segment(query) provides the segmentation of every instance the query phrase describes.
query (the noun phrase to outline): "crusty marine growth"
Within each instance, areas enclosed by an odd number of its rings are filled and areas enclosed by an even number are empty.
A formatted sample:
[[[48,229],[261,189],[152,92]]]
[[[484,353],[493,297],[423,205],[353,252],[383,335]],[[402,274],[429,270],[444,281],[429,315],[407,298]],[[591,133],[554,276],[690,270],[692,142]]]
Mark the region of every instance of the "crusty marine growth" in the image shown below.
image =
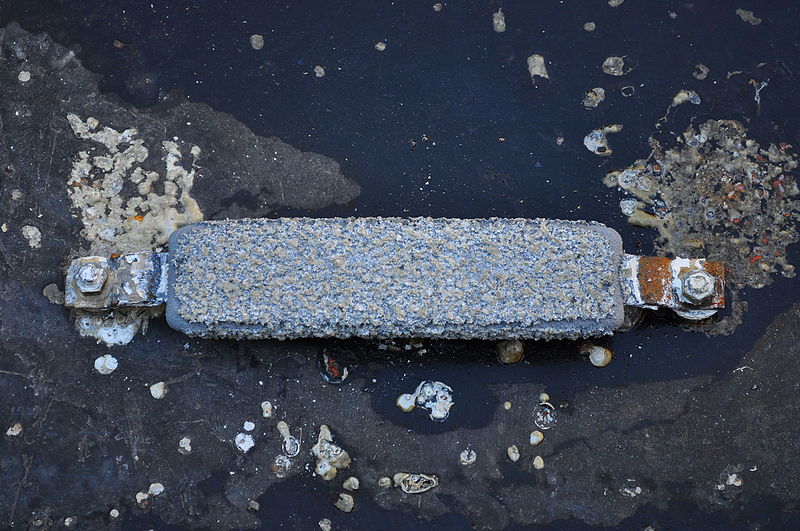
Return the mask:
[[[535,83],[536,77],[540,77],[548,79],[549,77],[546,67],[544,56],[537,54],[533,54],[527,58],[527,65],[529,74]]]
[[[286,218],[197,223],[176,231],[170,239],[170,290],[166,313],[170,325],[193,336],[246,338],[349,337],[533,338],[572,337],[610,334],[621,324],[623,308],[618,278],[622,252],[619,234],[598,223],[524,219],[338,218],[328,219]]]
[[[347,452],[338,445],[334,443],[332,435],[327,425],[321,425],[317,442],[312,448],[312,453],[317,459],[317,463],[315,469],[315,473],[327,481],[331,480],[337,475],[337,471],[349,467],[351,463],[351,459]]]
[[[196,202],[189,194],[194,182],[195,172],[194,161],[200,156],[200,148],[192,145],[190,152],[192,159],[189,170],[185,168],[182,154],[177,143],[166,139],[157,149],[157,155],[163,158],[163,173],[145,169],[143,164],[151,154],[134,127],[121,132],[101,124],[93,116],[83,120],[75,114],[69,114],[67,118],[76,136],[91,141],[78,155],[73,163],[67,186],[72,207],[79,211],[84,227],[82,235],[91,245],[91,253],[106,256],[115,253],[124,254],[153,248],[166,243],[171,232],[182,225],[201,220],[203,216]]]
[[[607,135],[621,131],[623,127],[621,124],[611,124],[594,130],[585,136],[584,140],[584,144],[587,149],[600,156],[610,156],[612,151],[608,144]]]
[[[74,134],[87,142],[75,158],[66,185],[72,208],[77,212],[84,226],[81,235],[90,245],[89,254],[107,256],[151,249],[165,244],[173,230],[181,226],[204,219],[197,203],[189,194],[195,178],[195,161],[200,155],[200,147],[192,146],[189,150],[191,161],[187,170],[179,145],[174,140],[164,140],[160,146],[151,146],[163,170],[159,172],[149,169],[146,163],[151,154],[135,127],[120,131],[102,124],[94,117],[81,118],[75,114],[67,114],[67,119]],[[94,337],[108,345],[128,344],[139,330],[146,330],[148,319],[161,313],[159,307],[98,313],[76,310],[76,327],[81,335]]]
[[[788,277],[795,276],[795,267],[787,261],[787,247],[800,239],[796,227],[800,214],[800,196],[795,173],[798,163],[793,147],[783,143],[764,148],[748,137],[743,124],[732,120],[709,120],[697,128],[689,127],[678,139],[676,145],[667,148],[651,138],[652,151],[647,160],[639,160],[622,171],[612,171],[605,178],[606,185],[619,188],[635,197],[619,204],[631,224],[658,228],[660,236],[656,243],[656,253],[660,255],[670,253],[677,256],[698,256],[723,262],[730,271],[729,286],[738,289],[746,286],[760,288],[770,283],[774,273],[779,272]]]

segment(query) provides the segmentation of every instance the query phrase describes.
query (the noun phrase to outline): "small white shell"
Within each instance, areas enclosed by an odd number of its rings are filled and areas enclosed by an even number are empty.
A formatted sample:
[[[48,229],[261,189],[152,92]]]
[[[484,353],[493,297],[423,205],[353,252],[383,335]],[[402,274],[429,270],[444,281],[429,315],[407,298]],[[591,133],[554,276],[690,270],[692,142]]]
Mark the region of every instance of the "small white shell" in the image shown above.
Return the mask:
[[[507,448],[507,453],[508,457],[512,462],[516,462],[518,461],[520,457],[520,453],[518,448],[515,444]]]
[[[393,480],[395,486],[400,487],[403,492],[410,494],[416,494],[421,493],[436,487],[439,484],[437,476],[433,475],[421,474],[398,473],[394,475]]]
[[[294,436],[289,436],[283,440],[282,447],[284,452],[287,457],[294,457],[298,455],[300,451],[301,447],[300,441]]]
[[[591,364],[596,367],[605,367],[612,361],[613,357],[612,351],[606,347],[600,345],[596,345],[588,340],[581,345],[580,350],[581,354],[588,357]]]
[[[254,440],[252,436],[248,434],[242,433],[238,433],[236,436],[234,441],[237,448],[241,451],[245,453],[249,451],[254,445]]]
[[[535,77],[549,78],[545,63],[544,57],[538,54],[533,54],[527,58],[528,72],[532,79],[535,79]]]
[[[343,483],[343,489],[350,491],[354,491],[359,489],[360,484],[359,480],[355,477],[350,476]]]
[[[598,129],[596,129],[587,134],[584,139],[584,146],[590,151],[600,156],[610,156],[612,151],[608,144],[607,134],[616,133],[622,130],[623,126],[620,124],[611,124]]]
[[[459,461],[461,465],[466,466],[470,465],[476,462],[477,455],[475,451],[471,449],[467,449],[462,451],[459,457]]]
[[[587,108],[596,108],[605,98],[605,90],[601,87],[597,87],[590,89],[586,92],[584,97],[581,103]]]
[[[339,498],[334,505],[340,510],[348,513],[352,511],[354,507],[354,500],[352,496],[344,493],[340,493]]]
[[[112,373],[118,367],[118,363],[117,359],[112,356],[108,354],[106,354],[97,358],[94,363],[94,367],[97,372],[103,375],[107,375]]]
[[[701,99],[695,91],[691,90],[687,90],[683,89],[676,93],[671,104],[671,107],[675,107],[684,103],[689,102],[695,105],[701,104]]]
[[[550,397],[549,394],[545,393],[541,393],[539,396],[539,403],[545,403],[550,401]]]
[[[542,402],[534,408],[534,422],[539,429],[544,430],[552,428],[556,424],[557,420],[556,412],[554,406],[548,402]]]
[[[402,394],[397,398],[396,403],[399,408],[404,412],[408,412],[412,411],[415,407],[415,396],[411,394]]]
[[[276,456],[273,462],[272,468],[273,472],[277,478],[282,478],[286,476],[291,468],[293,464],[291,460],[286,456],[281,454]]]
[[[185,455],[191,453],[192,450],[191,445],[191,439],[188,437],[183,437],[179,442],[179,448],[178,450],[180,453]]]
[[[738,474],[734,473],[729,475],[728,476],[726,480],[726,485],[740,487],[742,486],[743,482],[742,478],[741,478]]]
[[[254,34],[250,36],[250,41],[251,47],[255,50],[261,50],[264,46],[264,39],[263,35],[259,34]]]
[[[168,388],[166,383],[162,381],[152,385],[149,388],[151,396],[156,399],[160,399],[164,397],[168,392]]]
[[[625,69],[624,58],[617,56],[609,56],[603,61],[602,68],[603,72],[609,75],[617,76],[621,76],[627,74],[632,69]]]
[[[544,462],[542,457],[537,455],[533,460],[533,465],[534,469],[539,470],[543,469],[544,467]]]
[[[501,8],[495,13],[493,13],[492,18],[492,22],[494,31],[500,33],[506,31],[506,24],[504,15]]]

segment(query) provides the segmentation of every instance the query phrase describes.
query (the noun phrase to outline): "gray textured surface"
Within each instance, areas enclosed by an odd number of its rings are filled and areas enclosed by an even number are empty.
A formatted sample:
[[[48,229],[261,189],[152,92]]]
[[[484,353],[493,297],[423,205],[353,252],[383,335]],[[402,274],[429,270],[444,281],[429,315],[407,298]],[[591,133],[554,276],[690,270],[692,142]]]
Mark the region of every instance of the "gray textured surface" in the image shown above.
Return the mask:
[[[247,338],[350,337],[527,338],[569,338],[612,333],[622,321],[622,302],[618,278],[622,249],[619,234],[601,224],[533,219],[332,218],[328,219],[284,218],[195,223],[174,233],[170,241],[171,284],[166,317],[172,327],[194,336]]]

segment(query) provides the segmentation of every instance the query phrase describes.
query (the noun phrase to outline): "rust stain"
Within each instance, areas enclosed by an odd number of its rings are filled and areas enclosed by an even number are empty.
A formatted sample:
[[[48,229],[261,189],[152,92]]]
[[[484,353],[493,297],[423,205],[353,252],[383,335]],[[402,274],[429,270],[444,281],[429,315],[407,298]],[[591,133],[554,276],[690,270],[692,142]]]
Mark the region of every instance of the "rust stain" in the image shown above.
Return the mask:
[[[711,299],[707,305],[708,307],[721,308],[725,306],[724,286],[725,280],[725,268],[723,264],[719,262],[708,262],[703,263],[703,269],[713,275],[717,281],[715,284],[715,292]]]
[[[640,286],[641,298],[645,304],[664,305],[672,300],[672,275],[670,267],[671,259],[660,257],[641,257],[639,261],[639,267],[638,278]]]
[[[672,259],[661,257],[640,257],[638,277],[642,301],[646,304],[665,306],[686,306],[677,299],[673,286],[673,276],[671,266]],[[692,267],[683,269],[677,273],[680,274],[699,266],[716,278],[714,295],[700,307],[706,309],[725,307],[724,287],[725,269],[722,263],[705,261],[699,264],[695,263]]]

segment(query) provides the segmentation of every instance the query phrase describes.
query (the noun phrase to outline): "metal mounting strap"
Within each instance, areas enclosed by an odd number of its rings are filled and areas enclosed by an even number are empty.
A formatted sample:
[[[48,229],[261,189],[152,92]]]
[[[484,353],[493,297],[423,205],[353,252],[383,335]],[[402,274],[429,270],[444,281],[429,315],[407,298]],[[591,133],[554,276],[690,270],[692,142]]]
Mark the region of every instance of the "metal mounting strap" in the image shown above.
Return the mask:
[[[73,260],[68,269],[65,284],[65,306],[93,310],[99,310],[123,307],[140,307],[157,306],[166,302],[168,285],[168,252],[141,251],[136,253],[113,256],[109,258],[94,256],[83,257]]]
[[[662,307],[670,308],[683,317],[689,319],[703,319],[709,317],[725,306],[724,287],[724,266],[718,262],[711,262],[701,259],[646,257],[624,254],[621,276],[625,305],[644,308],[655,309]]]

